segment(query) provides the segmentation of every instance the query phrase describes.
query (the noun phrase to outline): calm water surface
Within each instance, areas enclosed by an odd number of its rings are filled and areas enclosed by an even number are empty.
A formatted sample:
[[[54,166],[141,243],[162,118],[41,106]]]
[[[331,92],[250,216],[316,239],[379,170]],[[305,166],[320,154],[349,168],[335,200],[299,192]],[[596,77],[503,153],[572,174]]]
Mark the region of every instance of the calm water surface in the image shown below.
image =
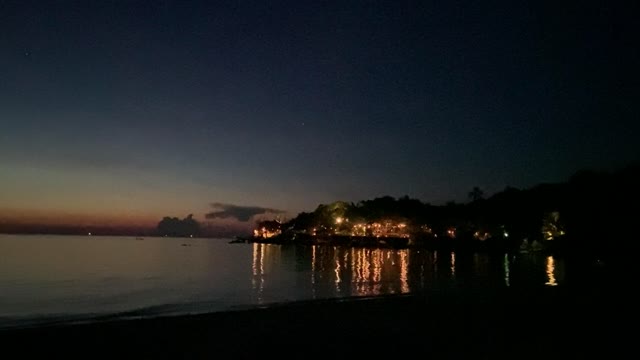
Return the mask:
[[[130,317],[166,315],[215,311],[287,301],[406,293],[457,288],[477,288],[517,286],[555,286],[564,283],[564,264],[557,259],[539,254],[511,256],[505,255],[461,254],[410,249],[399,250],[350,248],[327,246],[286,246],[259,244],[228,244],[227,240],[205,239],[146,238],[141,240],[129,237],[35,236],[0,235],[0,327],[4,327],[56,320],[76,320],[103,315]]]

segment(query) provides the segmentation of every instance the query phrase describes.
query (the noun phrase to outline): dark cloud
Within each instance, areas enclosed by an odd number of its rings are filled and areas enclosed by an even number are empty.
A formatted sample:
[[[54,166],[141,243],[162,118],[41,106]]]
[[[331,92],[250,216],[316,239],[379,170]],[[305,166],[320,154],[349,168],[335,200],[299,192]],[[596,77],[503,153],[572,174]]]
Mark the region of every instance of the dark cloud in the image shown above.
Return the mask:
[[[285,211],[277,209],[254,206],[244,206],[222,203],[212,203],[211,205],[214,209],[214,211],[210,212],[205,215],[207,219],[222,219],[233,218],[239,221],[244,222],[248,221],[255,216],[268,213],[277,214],[283,214]]]

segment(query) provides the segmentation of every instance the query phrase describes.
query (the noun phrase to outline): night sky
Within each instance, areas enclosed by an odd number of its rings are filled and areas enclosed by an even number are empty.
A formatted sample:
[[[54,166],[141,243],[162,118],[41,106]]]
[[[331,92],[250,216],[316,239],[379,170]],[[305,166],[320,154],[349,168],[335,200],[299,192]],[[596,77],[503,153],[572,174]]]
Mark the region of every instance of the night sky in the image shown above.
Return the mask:
[[[507,186],[526,187],[542,182],[560,182],[580,168],[612,169],[639,159],[638,24],[633,10],[604,2],[598,6],[583,2],[570,5],[504,2],[302,1],[0,1],[0,217],[7,221],[59,222],[152,223],[164,215],[181,216],[192,213],[202,220],[206,212],[232,209],[283,210],[293,214],[339,199],[353,201],[385,195],[415,197],[438,205],[449,200],[464,201],[473,185],[490,194]]]

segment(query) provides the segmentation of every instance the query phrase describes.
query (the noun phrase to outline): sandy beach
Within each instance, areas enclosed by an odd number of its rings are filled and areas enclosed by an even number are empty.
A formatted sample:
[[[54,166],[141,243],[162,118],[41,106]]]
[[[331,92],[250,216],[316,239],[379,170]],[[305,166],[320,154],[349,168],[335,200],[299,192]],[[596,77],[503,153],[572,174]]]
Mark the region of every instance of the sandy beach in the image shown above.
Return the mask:
[[[555,358],[566,356],[578,357],[600,353],[609,356],[615,355],[616,318],[601,293],[593,290],[541,288],[535,290],[513,289],[477,292],[460,291],[403,296],[390,296],[375,298],[354,298],[340,301],[328,300],[278,304],[269,307],[199,315],[111,321],[85,324],[48,326],[5,331],[0,331],[0,342],[4,350],[16,350],[21,356],[59,356],[79,358],[109,357],[170,358],[253,358],[273,355],[281,358],[332,357],[435,356],[439,358]]]

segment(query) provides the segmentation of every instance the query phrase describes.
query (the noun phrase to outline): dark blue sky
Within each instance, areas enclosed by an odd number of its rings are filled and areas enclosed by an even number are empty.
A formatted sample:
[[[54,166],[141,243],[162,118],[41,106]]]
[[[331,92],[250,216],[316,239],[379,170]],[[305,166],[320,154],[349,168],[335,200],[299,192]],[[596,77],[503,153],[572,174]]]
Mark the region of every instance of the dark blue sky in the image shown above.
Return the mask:
[[[339,199],[356,200],[384,195],[408,195],[435,203],[463,199],[475,184],[492,193],[509,185],[519,187],[565,179],[573,172],[584,167],[608,169],[638,160],[638,25],[632,9],[611,5],[500,2],[304,1],[0,1],[0,206],[4,213],[57,212],[68,214],[90,213],[133,216],[188,213],[205,214],[212,202],[270,207],[295,212]]]

